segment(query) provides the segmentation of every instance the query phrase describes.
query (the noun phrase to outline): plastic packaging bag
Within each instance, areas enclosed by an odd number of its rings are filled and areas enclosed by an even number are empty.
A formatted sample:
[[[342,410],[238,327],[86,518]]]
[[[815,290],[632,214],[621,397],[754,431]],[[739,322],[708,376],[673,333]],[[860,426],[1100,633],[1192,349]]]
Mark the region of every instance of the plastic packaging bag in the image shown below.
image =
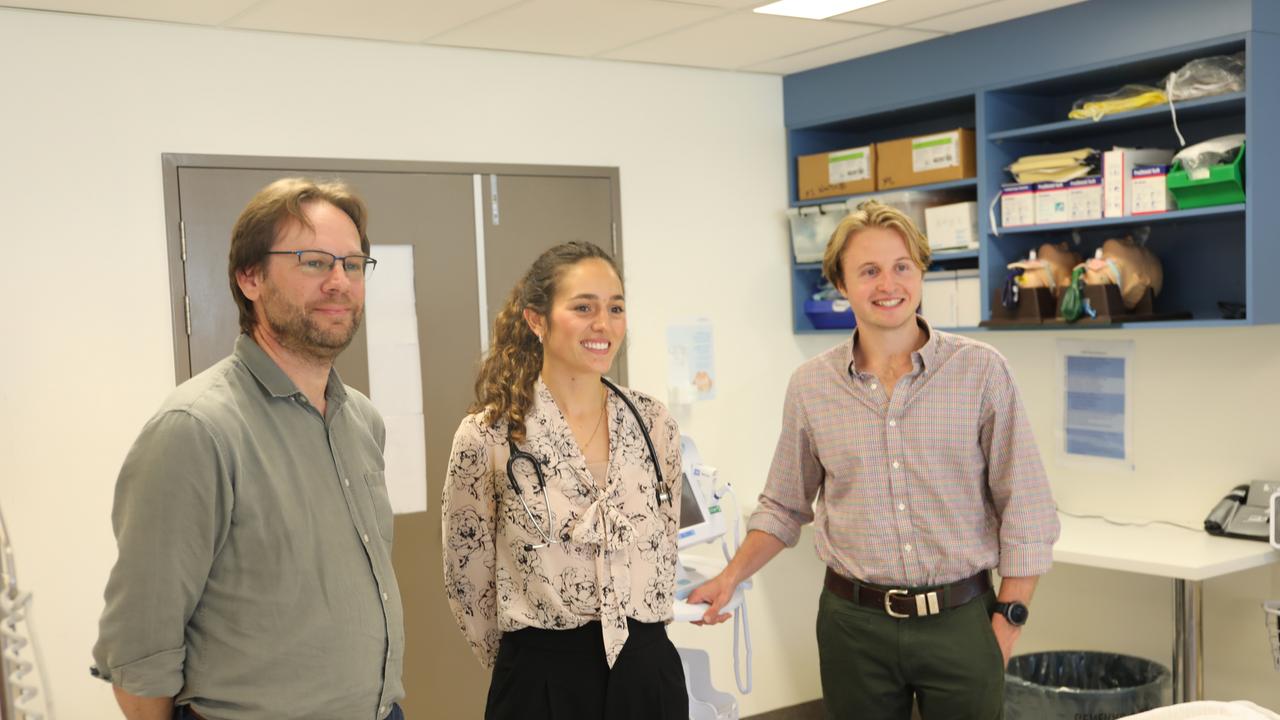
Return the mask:
[[[1168,101],[1165,92],[1149,85],[1129,84],[1113,92],[1087,96],[1076,101],[1068,117],[1072,119],[1091,119],[1096,121],[1107,115],[1159,105]]]
[[[1174,161],[1180,163],[1191,179],[1208,178],[1208,167],[1232,162],[1245,140],[1245,134],[1239,133],[1219,137],[1184,148],[1174,156]]]
[[[1005,720],[1070,720],[1076,718],[1115,718],[1163,706],[1163,694],[1170,681],[1170,671],[1160,664],[1141,658],[1110,653],[1083,651],[1052,651],[1016,656],[1011,659],[1006,675]]]
[[[1178,101],[1242,91],[1245,86],[1245,53],[1242,51],[1233,55],[1213,56],[1194,59],[1167,76],[1165,84],[1166,93],[1171,101]]]

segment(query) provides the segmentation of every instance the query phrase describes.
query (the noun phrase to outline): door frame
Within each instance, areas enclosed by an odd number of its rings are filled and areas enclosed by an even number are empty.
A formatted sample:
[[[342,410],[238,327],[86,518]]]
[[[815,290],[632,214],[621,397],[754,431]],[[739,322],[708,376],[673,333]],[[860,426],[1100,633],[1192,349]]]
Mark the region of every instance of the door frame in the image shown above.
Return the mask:
[[[610,180],[613,229],[611,253],[624,277],[619,168],[600,166],[567,166],[520,164],[386,160],[172,153],[161,153],[166,239],[168,249],[175,373],[175,379],[179,384],[192,376],[187,327],[185,260],[179,188],[179,170],[185,168],[218,169],[246,169],[276,171],[365,172],[417,174],[491,175],[600,178]],[[625,383],[625,360],[619,374]]]

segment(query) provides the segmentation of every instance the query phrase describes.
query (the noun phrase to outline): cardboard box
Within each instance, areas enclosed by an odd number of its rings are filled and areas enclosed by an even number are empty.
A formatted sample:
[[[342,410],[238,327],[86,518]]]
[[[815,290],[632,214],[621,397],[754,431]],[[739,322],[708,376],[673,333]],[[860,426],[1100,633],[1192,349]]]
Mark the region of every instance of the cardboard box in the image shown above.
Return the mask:
[[[974,133],[971,129],[958,129],[941,133],[904,138],[876,144],[876,189],[885,190],[976,177]]]
[[[1001,191],[1001,227],[1013,227],[1035,225],[1035,187],[1031,184],[1003,184]]]
[[[862,147],[846,149],[797,157],[797,191],[799,200],[805,200],[870,192],[875,191],[876,161],[876,146],[868,145]]]
[[[1103,218],[1103,179],[1101,175],[1095,175],[1075,179],[1067,182],[1067,186],[1069,190],[1068,209],[1071,221],[1099,220]]]
[[[977,213],[977,202],[965,202],[926,208],[924,213],[926,232],[930,247],[934,249],[969,248],[976,248],[978,244]]]
[[[1071,220],[1069,207],[1070,191],[1065,182],[1044,182],[1035,184],[1035,221],[1037,225],[1069,222]]]
[[[1170,166],[1166,165],[1137,166],[1131,172],[1131,215],[1140,215],[1167,212],[1175,208],[1175,201],[1167,186],[1167,178]]]

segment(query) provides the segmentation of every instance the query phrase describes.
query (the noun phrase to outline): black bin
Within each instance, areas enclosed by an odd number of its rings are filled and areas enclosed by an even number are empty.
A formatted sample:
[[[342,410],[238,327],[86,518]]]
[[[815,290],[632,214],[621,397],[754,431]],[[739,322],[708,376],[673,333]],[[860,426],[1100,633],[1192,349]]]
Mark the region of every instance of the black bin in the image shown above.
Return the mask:
[[[1086,651],[1053,651],[1020,655],[1012,658],[1006,671],[1005,720],[1111,720],[1163,706],[1171,675],[1167,667],[1149,660],[1120,654]]]

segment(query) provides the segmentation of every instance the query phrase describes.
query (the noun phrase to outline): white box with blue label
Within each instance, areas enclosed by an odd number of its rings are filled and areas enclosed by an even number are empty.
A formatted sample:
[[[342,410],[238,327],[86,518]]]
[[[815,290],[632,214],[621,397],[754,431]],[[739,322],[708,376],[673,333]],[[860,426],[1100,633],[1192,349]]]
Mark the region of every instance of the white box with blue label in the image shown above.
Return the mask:
[[[1130,214],[1141,215],[1167,212],[1175,208],[1175,201],[1167,186],[1167,178],[1170,166],[1166,165],[1137,166],[1132,170],[1130,184],[1132,205]]]
[[[1070,209],[1070,190],[1065,182],[1042,182],[1035,185],[1035,224],[1039,225],[1069,222],[1071,218]]]
[[[1067,182],[1069,193],[1069,215],[1071,221],[1099,220],[1103,218],[1103,179],[1101,175],[1095,175],[1075,179]]]
[[[1035,189],[1033,184],[1003,184],[1001,190],[1001,227],[1014,227],[1035,225]]]

